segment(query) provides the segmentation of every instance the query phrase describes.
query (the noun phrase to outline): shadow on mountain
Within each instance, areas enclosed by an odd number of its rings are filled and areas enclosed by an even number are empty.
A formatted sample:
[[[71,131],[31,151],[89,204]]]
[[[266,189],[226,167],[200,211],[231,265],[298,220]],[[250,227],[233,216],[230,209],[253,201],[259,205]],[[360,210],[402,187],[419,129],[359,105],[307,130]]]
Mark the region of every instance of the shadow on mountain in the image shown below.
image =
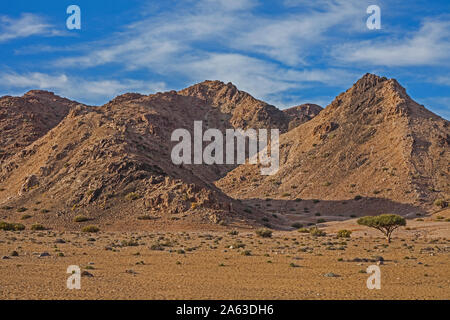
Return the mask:
[[[253,217],[265,226],[275,229],[285,229],[292,226],[295,223],[305,226],[312,225],[322,225],[327,222],[334,221],[343,221],[369,215],[390,214],[398,214],[408,219],[412,219],[425,216],[427,212],[421,207],[410,204],[396,202],[385,198],[363,197],[354,199],[336,200],[304,199],[289,200],[271,199],[243,199],[242,203],[254,209],[252,212]],[[255,217],[257,210],[266,213],[260,217]]]

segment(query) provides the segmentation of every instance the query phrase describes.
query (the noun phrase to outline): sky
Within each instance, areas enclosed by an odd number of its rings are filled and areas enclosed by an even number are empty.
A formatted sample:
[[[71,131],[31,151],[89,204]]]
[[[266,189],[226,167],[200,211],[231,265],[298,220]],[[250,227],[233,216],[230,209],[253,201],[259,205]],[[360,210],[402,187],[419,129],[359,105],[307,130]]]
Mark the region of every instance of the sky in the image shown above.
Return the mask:
[[[232,83],[256,97],[281,108],[307,103],[316,103],[325,107],[341,92],[347,89],[367,72],[396,79],[404,86],[411,97],[442,117],[450,120],[450,1],[352,0],[281,0],[275,1],[241,0],[154,1],[126,0],[42,0],[38,1],[2,0],[0,4],[0,95],[21,95],[31,89],[49,90],[59,95],[91,105],[102,105],[121,93],[132,92],[151,94],[159,91],[178,90],[205,80],[219,80]],[[71,5],[79,6],[81,14],[81,29],[68,29],[66,23],[69,16],[66,9]],[[381,29],[368,29],[366,22],[371,15],[366,11],[371,4],[380,7]]]

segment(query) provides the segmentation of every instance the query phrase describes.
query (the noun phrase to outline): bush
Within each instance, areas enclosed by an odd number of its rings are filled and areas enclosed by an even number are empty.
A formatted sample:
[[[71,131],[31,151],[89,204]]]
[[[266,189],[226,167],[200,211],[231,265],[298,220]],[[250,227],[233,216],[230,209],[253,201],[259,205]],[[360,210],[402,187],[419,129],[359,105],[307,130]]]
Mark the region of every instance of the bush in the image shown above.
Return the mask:
[[[308,228],[301,228],[297,230],[299,231],[297,232],[304,233],[309,233],[310,232]]]
[[[383,214],[378,216],[366,216],[358,219],[357,222],[360,225],[368,226],[369,227],[374,228],[380,231],[384,234],[386,238],[388,243],[390,243],[392,234],[395,230],[401,226],[406,226],[406,219],[398,215],[392,214]]]
[[[356,200],[357,201],[362,199],[362,196],[358,195],[357,194],[354,198],[354,200]]]
[[[317,227],[314,227],[310,229],[309,232],[312,236],[324,236],[327,234],[322,230],[318,229]]]
[[[152,217],[149,215],[140,215],[142,216],[138,216],[137,219],[140,220],[152,220]]]
[[[272,237],[272,231],[266,228],[262,228],[257,230],[256,229],[256,234],[261,237],[265,238],[269,238]]]
[[[97,227],[92,225],[88,226],[87,226],[82,229],[82,232],[93,233],[99,232],[101,230]]]
[[[291,227],[298,229],[303,227],[303,224],[299,223],[300,222],[296,222],[292,224]]]
[[[140,198],[140,195],[138,193],[134,192],[131,192],[129,193],[125,196],[126,201],[127,200],[132,201],[136,200]]]
[[[121,242],[121,246],[124,247],[130,247],[139,246],[138,242],[134,240],[130,239],[132,240],[122,240]]]
[[[32,215],[27,214],[23,214],[25,215],[22,215],[21,220],[24,220],[28,219],[32,217]]]
[[[31,230],[38,231],[45,230],[45,227],[43,225],[39,224],[34,224],[31,226]]]
[[[324,219],[319,219],[318,218],[317,223],[324,223],[327,221]]]
[[[0,230],[9,231],[20,231],[25,229],[25,226],[22,224],[18,223],[14,223],[0,222]]]
[[[448,203],[444,200],[442,199],[438,199],[434,201],[434,205],[438,206],[439,207],[444,208],[448,206]]]
[[[18,207],[17,212],[24,212],[28,210],[27,208],[23,207],[19,208]]]
[[[90,219],[82,215],[79,215],[74,218],[74,222],[84,222],[89,220]]]
[[[352,232],[348,230],[344,229],[343,230],[339,230],[337,234],[338,237],[341,238],[350,238]]]

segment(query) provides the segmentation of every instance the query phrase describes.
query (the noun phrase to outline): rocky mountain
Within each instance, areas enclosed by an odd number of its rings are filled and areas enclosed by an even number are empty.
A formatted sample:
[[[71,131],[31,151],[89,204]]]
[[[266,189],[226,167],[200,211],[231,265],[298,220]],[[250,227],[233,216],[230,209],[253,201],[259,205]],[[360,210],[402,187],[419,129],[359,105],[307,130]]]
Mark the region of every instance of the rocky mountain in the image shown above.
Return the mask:
[[[241,128],[245,129],[250,128],[277,128],[282,132],[287,132],[290,120],[290,116],[275,107],[260,100],[256,99],[246,92],[238,90],[232,83],[225,84],[219,81],[205,81],[187,88],[179,92],[180,95],[194,97],[204,101],[208,104],[219,109],[222,113],[230,116],[229,121],[234,128]]]
[[[4,96],[0,98],[0,130],[1,134],[0,141],[0,160],[2,162],[47,133],[51,129],[57,125],[68,113],[71,107],[75,106],[79,103],[59,97],[49,92],[36,90],[32,90],[21,97]]]
[[[306,199],[303,203],[321,201],[322,209],[335,216],[342,212],[375,213],[380,209],[407,214],[416,208],[428,208],[435,199],[449,197],[449,129],[448,122],[414,102],[396,81],[367,74],[323,110],[317,105],[305,104],[282,111],[239,90],[234,85],[215,81],[206,81],[182,90],[148,95],[133,93],[124,94],[99,107],[86,106],[43,91],[31,91],[22,97],[1,97],[0,113],[2,161],[0,165],[0,215],[4,219],[17,220],[17,211],[30,215],[25,224],[42,223],[48,227],[78,230],[82,225],[92,223],[108,228],[132,230],[184,224],[268,224],[281,227],[290,221],[275,214],[298,209],[296,198]],[[274,176],[261,176],[257,166],[239,165],[173,164],[170,151],[177,142],[170,141],[174,129],[184,128],[193,136],[194,121],[202,121],[202,129],[215,128],[223,132],[228,128],[280,128],[282,133],[280,140],[280,169]],[[276,201],[270,210],[264,203],[267,196]],[[78,215],[89,220],[80,224],[74,221]]]
[[[316,104],[306,103],[308,104],[304,104],[286,109],[282,111],[289,116],[290,120],[288,126],[288,131],[296,127],[301,124],[306,122],[310,120],[319,114],[323,109],[323,108]]]
[[[239,166],[216,184],[232,197],[245,198],[261,198],[261,196],[289,201],[297,198],[326,200],[331,204],[323,209],[332,212],[343,213],[352,209],[357,214],[382,211],[399,211],[404,214],[415,212],[414,208],[432,208],[433,201],[437,199],[448,199],[450,194],[449,174],[450,162],[450,132],[449,121],[443,119],[412,100],[401,85],[395,79],[388,79],[371,74],[366,74],[349,89],[337,96],[333,102],[311,120],[280,136],[280,169],[275,175],[267,177],[260,176],[257,169],[249,165]],[[358,208],[347,206],[358,201]],[[411,203],[411,207],[400,206]],[[234,183],[238,177],[240,183]]]

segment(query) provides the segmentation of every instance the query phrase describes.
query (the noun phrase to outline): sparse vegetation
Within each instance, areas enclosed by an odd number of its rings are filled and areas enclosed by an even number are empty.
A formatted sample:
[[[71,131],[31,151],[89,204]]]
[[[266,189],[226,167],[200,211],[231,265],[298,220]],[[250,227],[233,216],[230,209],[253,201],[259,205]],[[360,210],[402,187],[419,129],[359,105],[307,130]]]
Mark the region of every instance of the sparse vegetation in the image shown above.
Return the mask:
[[[443,199],[438,199],[434,201],[434,205],[439,207],[442,208],[446,208],[448,205],[447,201],[446,201]]]
[[[37,224],[33,224],[30,228],[32,230],[36,231],[40,231],[45,230],[45,227],[41,224],[35,223]]]
[[[79,215],[74,218],[74,222],[79,222],[77,223],[82,222],[89,221],[90,219],[82,215]]]
[[[100,231],[100,230],[97,226],[89,225],[91,226],[87,226],[82,229],[82,232],[91,233],[96,233]]]
[[[259,236],[264,238],[268,238],[272,237],[272,231],[266,228],[262,228],[257,230],[256,231],[255,233]]]
[[[4,221],[0,222],[0,230],[9,231],[21,231],[25,229],[25,227],[23,224],[17,223],[11,223],[3,222]]]
[[[318,227],[314,227],[310,229],[309,232],[312,236],[317,236],[315,237],[321,236],[325,236],[326,234],[326,232],[317,228]]]
[[[140,215],[142,216],[138,216],[137,219],[140,220],[152,220],[152,217],[149,215]]]
[[[291,223],[291,227],[298,229],[304,226],[302,225],[304,224],[298,223],[300,222],[296,222],[292,224]]]
[[[343,230],[339,230],[337,234],[337,237],[340,238],[350,238],[352,232],[348,230],[344,229]]]
[[[128,193],[125,197],[125,199],[129,201],[133,201],[139,199],[140,197],[141,196],[137,193],[135,192],[132,192]]]

